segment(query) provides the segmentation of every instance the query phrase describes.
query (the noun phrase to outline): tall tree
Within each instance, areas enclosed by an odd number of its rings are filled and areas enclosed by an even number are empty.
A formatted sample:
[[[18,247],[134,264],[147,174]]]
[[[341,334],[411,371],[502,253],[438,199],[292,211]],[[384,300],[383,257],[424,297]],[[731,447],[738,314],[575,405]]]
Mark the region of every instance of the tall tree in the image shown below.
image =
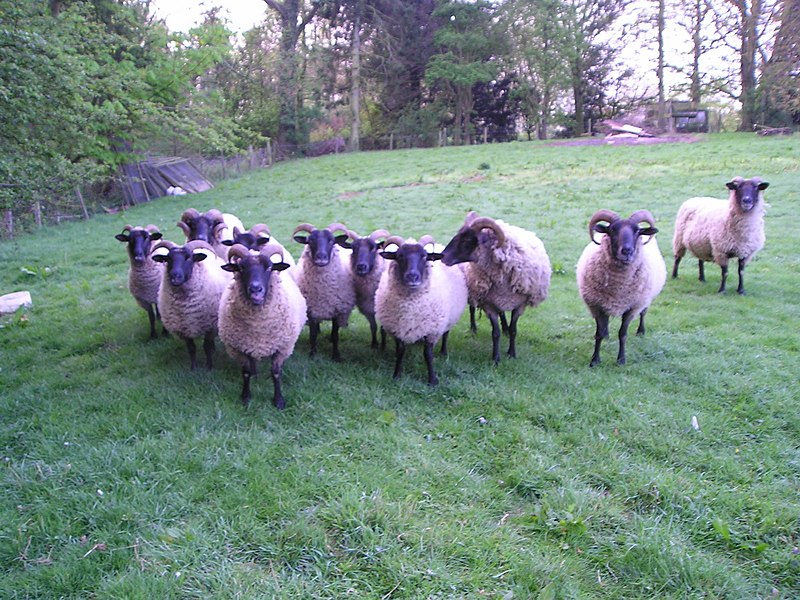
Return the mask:
[[[298,144],[306,141],[304,128],[300,122],[303,103],[301,76],[300,54],[298,50],[298,44],[306,27],[314,17],[322,3],[314,2],[307,6],[305,0],[264,0],[268,7],[277,13],[280,30],[280,43],[279,98],[280,114],[278,138],[279,143]]]
[[[765,99],[766,109],[770,111],[766,116],[765,122],[776,125],[800,124],[800,0],[783,0],[780,16],[780,22],[771,57],[765,66],[761,86],[761,91]]]
[[[490,81],[496,73],[496,67],[490,60],[497,52],[500,39],[493,34],[492,5],[482,0],[471,3],[464,3],[453,0],[441,2],[432,15],[440,20],[440,28],[433,38],[440,52],[431,57],[427,67],[426,80],[431,84],[441,86],[453,102],[454,144],[471,143],[470,121],[473,105],[473,86],[478,83]]]

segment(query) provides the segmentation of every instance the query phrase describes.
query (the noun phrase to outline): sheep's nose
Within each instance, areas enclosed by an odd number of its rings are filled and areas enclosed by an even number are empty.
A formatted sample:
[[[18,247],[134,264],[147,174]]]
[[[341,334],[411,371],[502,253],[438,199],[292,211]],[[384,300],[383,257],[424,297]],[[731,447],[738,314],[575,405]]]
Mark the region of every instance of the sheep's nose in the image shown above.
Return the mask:
[[[366,264],[360,263],[356,265],[355,271],[357,275],[363,276],[367,274],[368,272],[368,268]]]
[[[419,286],[421,279],[419,273],[415,272],[407,272],[404,277],[404,281],[407,285],[412,286]]]
[[[264,289],[262,285],[260,284],[251,284],[248,289],[249,289],[249,293],[253,295],[258,295],[263,294]]]

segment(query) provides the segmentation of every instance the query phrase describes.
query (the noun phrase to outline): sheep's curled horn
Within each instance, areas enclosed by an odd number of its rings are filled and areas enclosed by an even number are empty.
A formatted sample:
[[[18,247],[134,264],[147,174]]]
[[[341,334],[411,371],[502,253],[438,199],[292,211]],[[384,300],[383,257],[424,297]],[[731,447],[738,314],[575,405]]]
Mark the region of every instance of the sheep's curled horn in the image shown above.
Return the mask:
[[[214,249],[209,243],[202,240],[193,240],[186,243],[185,246],[187,248],[193,253],[196,249],[203,249],[207,250],[215,257],[216,253]]]
[[[159,228],[155,225],[151,224],[148,224],[144,229],[149,233],[160,233],[160,232]]]
[[[260,223],[252,226],[250,232],[257,238],[267,237],[267,238],[271,237],[271,233],[269,228],[266,224]]]
[[[233,244],[228,251],[228,261],[231,263],[235,262],[234,259],[244,259],[250,256],[250,251],[244,245],[240,244]]]
[[[642,222],[646,222],[650,227],[655,229],[655,220],[651,212],[645,209],[634,211],[629,218],[629,220],[638,226]],[[652,240],[654,236],[650,235],[644,243],[645,244]]]
[[[469,226],[473,231],[478,232],[482,229],[487,228],[492,230],[497,238],[497,242],[499,246],[504,246],[506,241],[506,237],[501,227],[497,224],[495,220],[489,217],[475,217],[469,224]]]
[[[200,214],[198,210],[193,208],[190,208],[185,210],[181,216],[181,220],[177,224],[178,227],[181,228],[187,237],[191,234],[191,230],[189,224],[199,218],[200,218]]]
[[[390,233],[383,229],[379,229],[372,232],[369,237],[373,242],[377,242],[380,238],[390,238]]]
[[[151,249],[151,254],[160,249],[165,248],[169,250],[178,247],[175,243],[169,240],[162,240]]]
[[[302,223],[297,225],[293,232],[293,236],[300,232],[312,233],[316,228],[312,224],[308,223]]]
[[[429,234],[426,234],[421,237],[418,242],[423,248],[427,245],[430,244],[435,244],[435,240],[433,236]]]
[[[384,243],[384,249],[392,245],[396,245],[399,249],[404,243],[404,239],[400,236],[396,235],[392,235],[387,238]]]
[[[133,228],[134,227],[129,224],[127,224],[123,226],[122,231],[125,232],[130,232]]]
[[[337,222],[329,224],[326,229],[327,229],[333,233],[334,233],[338,231],[343,231],[349,235],[349,231],[346,226],[340,223]]]
[[[605,209],[601,209],[594,214],[590,220],[589,225],[589,233],[591,241],[598,245],[601,244],[594,239],[594,227],[600,222],[605,221],[610,224],[616,222],[620,218],[618,214],[610,210]]]

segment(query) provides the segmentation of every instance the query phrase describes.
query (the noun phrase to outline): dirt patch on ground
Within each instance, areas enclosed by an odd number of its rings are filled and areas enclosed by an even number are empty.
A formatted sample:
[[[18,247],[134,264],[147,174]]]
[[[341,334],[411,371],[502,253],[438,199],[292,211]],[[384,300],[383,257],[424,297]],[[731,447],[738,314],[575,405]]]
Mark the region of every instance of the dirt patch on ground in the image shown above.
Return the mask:
[[[559,146],[577,146],[600,145],[644,145],[666,143],[692,143],[701,141],[703,136],[684,134],[676,134],[674,135],[663,135],[652,137],[591,137],[552,141],[546,145]]]

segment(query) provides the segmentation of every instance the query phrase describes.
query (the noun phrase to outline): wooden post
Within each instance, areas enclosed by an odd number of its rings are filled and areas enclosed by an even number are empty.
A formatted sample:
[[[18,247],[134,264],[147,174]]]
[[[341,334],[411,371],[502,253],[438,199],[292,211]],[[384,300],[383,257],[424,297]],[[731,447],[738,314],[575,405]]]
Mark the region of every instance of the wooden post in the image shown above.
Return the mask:
[[[267,160],[267,165],[272,167],[273,163],[273,157],[272,153],[271,140],[267,138],[266,144]]]
[[[389,143],[389,150],[393,150],[394,148],[394,132],[390,132]]]
[[[14,235],[14,224],[13,213],[11,208],[6,208],[4,215],[4,228],[8,239],[13,239]]]
[[[483,136],[483,144],[486,144],[488,140],[488,127],[484,127]]]
[[[37,200],[33,204],[33,211],[34,215],[35,223],[38,228],[42,228],[41,209],[41,203]]]
[[[80,189],[77,185],[75,190],[81,208],[83,213],[84,219],[89,220],[89,215],[85,205],[83,197]]]

